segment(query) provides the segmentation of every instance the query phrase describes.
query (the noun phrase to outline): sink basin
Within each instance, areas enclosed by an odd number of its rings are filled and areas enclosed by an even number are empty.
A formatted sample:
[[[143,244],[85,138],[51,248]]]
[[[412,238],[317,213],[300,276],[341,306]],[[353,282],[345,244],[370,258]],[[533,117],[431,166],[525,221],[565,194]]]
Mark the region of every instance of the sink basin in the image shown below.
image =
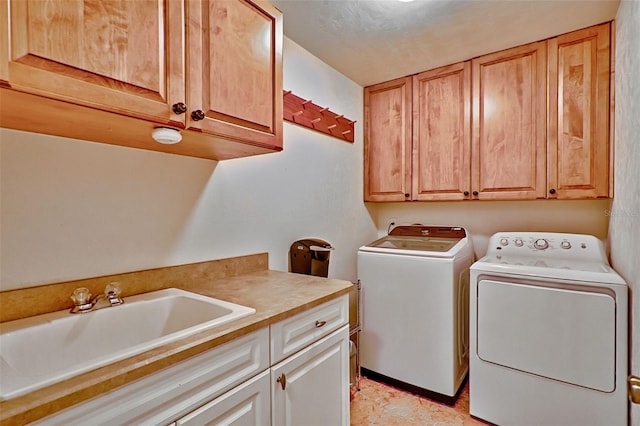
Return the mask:
[[[0,324],[0,400],[7,400],[51,384],[99,367],[140,353],[198,332],[218,326],[254,313],[255,309],[204,296],[175,288],[171,288],[125,298],[125,304],[80,314],[70,314],[68,310],[45,314]]]

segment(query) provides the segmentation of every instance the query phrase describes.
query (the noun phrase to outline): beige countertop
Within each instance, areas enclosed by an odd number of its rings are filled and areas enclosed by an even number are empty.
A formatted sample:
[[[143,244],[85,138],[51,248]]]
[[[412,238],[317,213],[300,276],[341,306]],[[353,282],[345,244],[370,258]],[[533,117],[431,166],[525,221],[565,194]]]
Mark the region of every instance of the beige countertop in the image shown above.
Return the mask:
[[[344,294],[349,293],[352,287],[351,282],[269,270],[258,270],[229,277],[213,278],[206,274],[172,282],[164,287],[176,287],[235,303],[255,308],[257,313],[206,331],[202,332],[103,367],[7,401],[0,402],[0,425],[23,424],[38,419],[142,377],[255,330],[262,328]]]

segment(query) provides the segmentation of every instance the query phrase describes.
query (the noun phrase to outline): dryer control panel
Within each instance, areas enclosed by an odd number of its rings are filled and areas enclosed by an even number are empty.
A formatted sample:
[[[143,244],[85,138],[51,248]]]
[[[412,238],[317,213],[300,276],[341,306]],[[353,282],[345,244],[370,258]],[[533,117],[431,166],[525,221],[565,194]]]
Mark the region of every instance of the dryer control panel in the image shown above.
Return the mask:
[[[500,255],[545,258],[561,257],[567,259],[574,259],[584,261],[602,262],[604,260],[608,264],[602,241],[595,237],[590,235],[558,233],[524,232],[498,232],[491,237],[486,255]]]

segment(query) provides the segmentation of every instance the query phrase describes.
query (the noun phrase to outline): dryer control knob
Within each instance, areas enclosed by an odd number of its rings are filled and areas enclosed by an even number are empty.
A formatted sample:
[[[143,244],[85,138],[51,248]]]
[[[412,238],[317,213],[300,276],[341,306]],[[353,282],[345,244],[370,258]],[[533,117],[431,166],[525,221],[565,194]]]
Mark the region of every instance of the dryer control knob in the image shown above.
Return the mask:
[[[561,242],[561,247],[564,249],[570,249],[571,247],[571,246],[570,242],[565,240]]]
[[[545,239],[536,239],[534,243],[534,248],[538,249],[539,250],[544,250],[548,248],[549,246],[549,244],[547,240]]]
[[[508,239],[507,238],[503,238],[500,240],[500,244],[503,246],[507,246],[509,243]]]
[[[524,244],[522,239],[518,238],[516,239],[515,240],[515,245],[518,247],[522,247]]]

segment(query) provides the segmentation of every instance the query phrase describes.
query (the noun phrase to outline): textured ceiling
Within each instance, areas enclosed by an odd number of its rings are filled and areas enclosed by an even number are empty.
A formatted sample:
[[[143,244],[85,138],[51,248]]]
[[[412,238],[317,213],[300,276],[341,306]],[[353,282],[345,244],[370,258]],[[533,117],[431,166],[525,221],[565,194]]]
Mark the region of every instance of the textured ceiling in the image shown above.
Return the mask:
[[[620,0],[417,0],[407,3],[394,0],[271,0],[284,14],[284,31],[286,36],[319,58],[356,82],[365,86],[416,73],[510,47],[538,40],[614,19]]]

